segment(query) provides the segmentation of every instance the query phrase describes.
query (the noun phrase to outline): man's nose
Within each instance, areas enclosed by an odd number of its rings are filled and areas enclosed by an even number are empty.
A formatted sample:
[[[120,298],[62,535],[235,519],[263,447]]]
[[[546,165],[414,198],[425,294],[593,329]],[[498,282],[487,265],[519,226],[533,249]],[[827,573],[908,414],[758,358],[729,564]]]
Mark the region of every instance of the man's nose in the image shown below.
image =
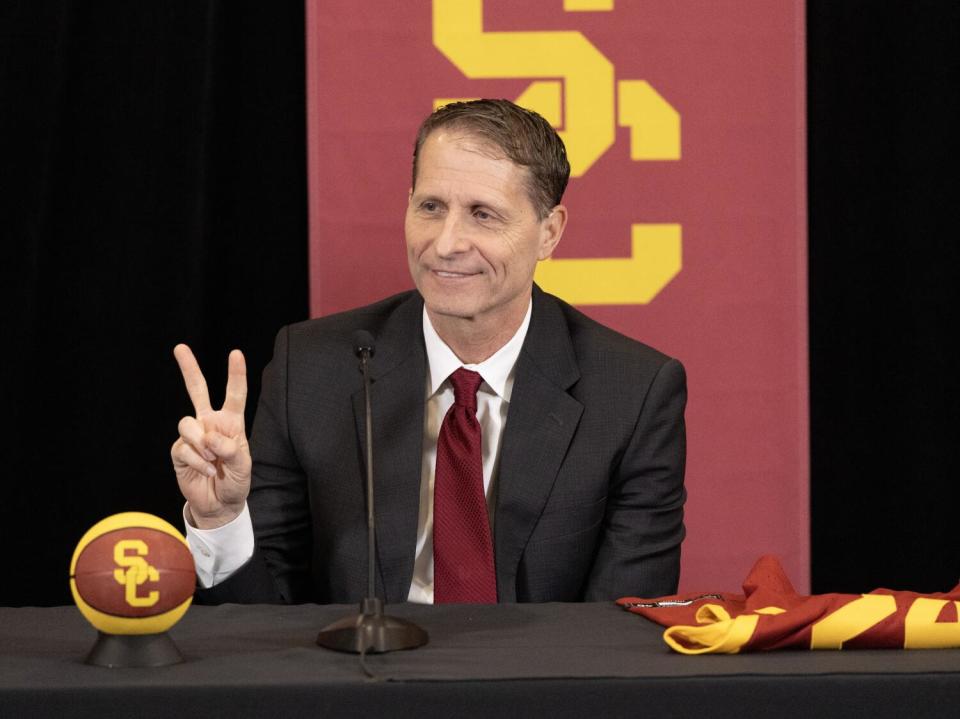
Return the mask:
[[[464,220],[460,213],[454,212],[449,212],[444,220],[440,233],[434,242],[437,255],[441,257],[447,257],[468,251],[471,247],[467,234]]]

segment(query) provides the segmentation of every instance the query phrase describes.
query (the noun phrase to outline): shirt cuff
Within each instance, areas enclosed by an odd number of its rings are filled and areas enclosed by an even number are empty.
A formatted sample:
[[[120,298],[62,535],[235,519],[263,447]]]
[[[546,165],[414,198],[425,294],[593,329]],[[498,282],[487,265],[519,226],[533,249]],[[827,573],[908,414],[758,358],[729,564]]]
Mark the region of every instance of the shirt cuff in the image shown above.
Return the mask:
[[[246,503],[240,514],[230,522],[216,529],[202,530],[191,525],[188,504],[184,504],[183,515],[187,541],[193,556],[198,579],[202,587],[209,588],[223,581],[240,568],[252,557],[255,545],[251,517]]]

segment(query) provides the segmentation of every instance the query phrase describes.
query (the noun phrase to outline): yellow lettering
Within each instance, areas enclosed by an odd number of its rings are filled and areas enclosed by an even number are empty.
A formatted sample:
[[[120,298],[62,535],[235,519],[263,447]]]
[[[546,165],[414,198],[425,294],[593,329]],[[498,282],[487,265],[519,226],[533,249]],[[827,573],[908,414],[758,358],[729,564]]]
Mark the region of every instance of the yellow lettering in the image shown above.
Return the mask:
[[[680,134],[680,114],[644,80],[623,80],[618,82],[618,125],[630,128],[630,158],[635,161],[670,160],[679,160],[681,155]]]
[[[564,10],[568,12],[579,11],[609,11],[614,9],[614,0],[564,0]]]
[[[608,58],[579,31],[486,32],[483,28],[483,0],[433,0],[433,43],[468,78],[534,78],[515,102],[538,113],[557,128],[565,143],[573,177],[583,176],[614,143],[616,125],[630,129],[630,159],[637,161],[681,159],[680,115],[646,80],[614,80],[614,69]],[[679,224],[632,223],[630,257],[600,258],[568,258],[543,261],[538,267],[535,280],[548,291],[578,305],[647,304],[681,271],[681,233]],[[613,0],[564,0],[564,11],[612,11]],[[436,98],[434,108],[462,98]]]
[[[558,81],[536,81],[530,83],[523,93],[516,99],[516,104],[538,113],[554,127],[561,127],[563,120],[562,91],[562,84]]]
[[[118,567],[114,569],[114,577],[117,582],[125,586],[125,601],[130,605],[136,607],[154,606],[159,600],[159,590],[152,590],[145,596],[138,596],[137,588],[148,581],[154,582],[159,581],[159,572],[155,567],[150,565],[143,557],[147,555],[149,550],[148,546],[143,540],[121,540],[114,545],[114,560]],[[134,554],[128,554],[129,550]]]
[[[948,600],[920,597],[915,600],[909,609],[905,618],[905,631],[904,648],[951,648],[960,647],[960,621],[938,622],[937,619],[944,607],[948,604]],[[960,602],[954,601],[955,609],[960,618]]]
[[[614,73],[612,64],[585,36],[575,31],[483,32],[483,0],[433,0],[433,38],[435,46],[468,78],[563,78],[565,90],[562,137],[566,145],[573,178],[582,176],[614,142]]]
[[[861,634],[896,612],[896,601],[892,595],[864,595],[854,600],[815,623],[812,628],[811,649],[843,649],[843,643]]]
[[[631,228],[631,256],[627,258],[592,258],[550,259],[539,262],[534,279],[544,288],[573,304],[586,305],[647,304],[680,272],[682,265],[681,238],[681,226],[677,224],[633,224]]]
[[[114,570],[114,577],[118,583],[125,584],[128,571],[122,567],[129,567],[136,570],[139,576],[143,574],[145,582],[148,564],[142,557],[147,555],[149,550],[147,544],[141,540],[123,540],[116,543],[114,547],[114,561],[120,568]]]

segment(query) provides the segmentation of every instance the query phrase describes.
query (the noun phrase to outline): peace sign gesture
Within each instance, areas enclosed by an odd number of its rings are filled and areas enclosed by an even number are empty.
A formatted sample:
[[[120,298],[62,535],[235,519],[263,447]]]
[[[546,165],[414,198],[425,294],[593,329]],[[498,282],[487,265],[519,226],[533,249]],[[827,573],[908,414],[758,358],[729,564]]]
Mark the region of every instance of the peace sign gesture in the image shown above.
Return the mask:
[[[209,529],[224,525],[241,513],[249,492],[252,463],[244,423],[244,413],[247,389],[245,359],[238,349],[229,354],[226,394],[222,409],[214,410],[211,406],[206,381],[190,348],[184,344],[178,344],[173,350],[197,416],[185,416],[178,425],[179,436],[170,450],[179,486],[189,506],[189,512],[198,528]]]

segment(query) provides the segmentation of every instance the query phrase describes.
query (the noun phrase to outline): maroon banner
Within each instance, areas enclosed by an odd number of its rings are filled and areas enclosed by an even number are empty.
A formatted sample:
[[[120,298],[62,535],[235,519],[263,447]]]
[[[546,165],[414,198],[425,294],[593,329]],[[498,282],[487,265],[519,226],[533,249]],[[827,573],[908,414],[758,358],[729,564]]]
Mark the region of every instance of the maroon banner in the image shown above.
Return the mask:
[[[538,268],[537,283],[604,323],[680,359],[689,371],[687,536],[681,586],[729,586],[745,574],[759,553],[777,553],[803,592],[809,585],[809,555],[803,0],[616,0],[414,0],[402,3],[357,3],[350,0],[307,1],[311,312],[320,315],[356,306],[411,287],[403,246],[403,224],[414,136],[420,121],[437,105],[454,98],[507,97],[541,113],[559,130],[567,145],[573,175],[565,200],[571,219],[557,253]]]

